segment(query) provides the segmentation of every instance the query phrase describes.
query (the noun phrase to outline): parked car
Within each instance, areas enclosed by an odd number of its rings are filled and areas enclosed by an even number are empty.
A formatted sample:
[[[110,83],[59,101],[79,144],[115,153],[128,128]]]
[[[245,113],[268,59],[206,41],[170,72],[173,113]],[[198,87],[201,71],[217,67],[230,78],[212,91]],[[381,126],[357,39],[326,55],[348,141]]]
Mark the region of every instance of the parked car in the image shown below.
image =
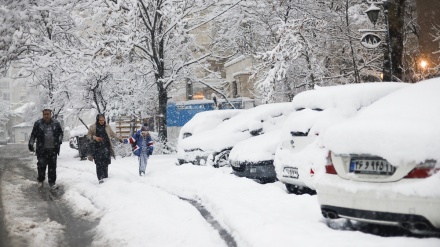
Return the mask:
[[[7,140],[5,139],[0,139],[0,145],[7,145]]]
[[[178,140],[178,144],[184,139],[203,132],[212,129],[216,127],[221,123],[228,120],[232,117],[244,111],[245,110],[239,109],[228,109],[224,110],[214,110],[202,112],[198,113],[181,128],[179,133]],[[180,165],[184,163],[188,163],[186,160],[177,158],[176,165]],[[179,144],[177,147],[179,154],[184,154],[185,152]]]
[[[284,183],[287,189],[290,193],[301,194],[306,193],[315,194],[315,183],[318,174],[323,173],[327,154],[327,151],[317,138],[320,135],[330,126],[342,121],[355,115],[369,105],[381,98],[410,84],[402,83],[384,83],[373,83],[351,84],[326,87],[321,87],[314,90],[305,91],[295,96],[292,102],[297,111],[289,117],[284,126],[283,130],[282,139],[275,153],[275,159],[274,163],[278,180]]]
[[[179,133],[178,141],[182,140],[195,134],[215,128],[217,126],[221,123],[240,113],[245,110],[239,109],[227,109],[225,110],[215,110],[200,112],[195,115],[182,127]]]
[[[87,133],[88,129],[83,125],[81,125],[74,128],[70,131],[69,146],[74,149],[77,149],[80,160],[86,160],[89,153],[89,144],[90,142],[87,137]]]
[[[325,172],[316,183],[318,200],[324,217],[332,219],[341,217],[376,224],[393,225],[402,227],[416,234],[422,234],[440,231],[440,131],[440,78],[436,78],[417,83],[397,91],[377,101],[352,118],[332,126],[321,136],[323,144],[330,150],[325,168]]]
[[[226,121],[223,122],[213,129],[186,138],[179,141],[177,156],[180,164],[187,163],[191,163],[197,165],[210,165],[216,167],[229,165],[228,159],[230,150],[240,141],[269,132],[278,127],[277,123],[284,120],[289,112],[293,111],[292,103],[278,103],[261,105],[250,109],[247,109]]]
[[[281,133],[281,127],[279,126],[274,130],[252,138],[246,139],[237,143],[232,149],[229,155],[229,162],[233,170],[234,174],[240,177],[245,177],[256,180],[262,183],[273,182],[277,180],[275,170],[273,163],[275,152],[279,142]],[[279,121],[280,126],[285,121]]]

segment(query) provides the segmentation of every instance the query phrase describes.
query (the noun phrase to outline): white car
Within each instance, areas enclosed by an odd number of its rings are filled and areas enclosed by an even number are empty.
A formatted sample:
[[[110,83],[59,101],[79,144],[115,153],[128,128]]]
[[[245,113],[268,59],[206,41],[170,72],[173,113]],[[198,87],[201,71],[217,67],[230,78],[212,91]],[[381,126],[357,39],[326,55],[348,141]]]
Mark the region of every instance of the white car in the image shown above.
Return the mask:
[[[177,155],[180,163],[191,163],[197,165],[208,165],[217,167],[229,165],[229,154],[232,148],[239,142],[243,140],[269,132],[280,127],[277,125],[280,121],[284,121],[286,116],[294,110],[290,101],[286,103],[279,103],[260,105],[250,109],[245,110],[239,114],[221,123],[216,128],[186,138],[179,141],[178,146],[178,151]]]
[[[282,139],[276,151],[274,163],[278,180],[284,183],[287,189],[291,193],[300,194],[304,193],[315,194],[315,183],[319,174],[324,172],[324,168],[328,151],[320,142],[318,136],[322,134],[328,127],[353,116],[366,107],[381,98],[410,84],[404,83],[388,83],[379,82],[375,83],[352,84],[324,87],[321,87],[316,89],[303,92],[294,97],[292,102],[297,112],[290,115],[283,128]]]
[[[238,114],[245,110],[239,109],[226,109],[224,110],[215,110],[200,112],[198,113],[187,122],[180,130],[178,138],[178,143],[181,143],[182,140],[189,137],[203,132],[209,130],[213,129],[223,122],[228,120]],[[185,152],[179,144],[177,147],[179,151],[178,152],[178,159],[176,164],[179,165],[190,162],[194,162],[194,160],[185,160]]]
[[[317,181],[316,187],[318,200],[324,217],[332,219],[341,217],[370,223],[399,226],[417,234],[422,234],[440,231],[440,93],[440,78],[435,78],[417,83],[397,91],[379,100],[352,118],[331,127],[322,135],[322,142],[330,151],[325,168],[325,172]]]
[[[273,163],[275,152],[280,140],[281,130],[281,126],[276,129],[252,138],[246,139],[236,144],[232,149],[229,155],[229,162],[232,168],[234,174],[240,177],[244,177],[256,180],[262,183],[274,182],[277,180],[275,170]],[[284,121],[279,121],[281,125]]]

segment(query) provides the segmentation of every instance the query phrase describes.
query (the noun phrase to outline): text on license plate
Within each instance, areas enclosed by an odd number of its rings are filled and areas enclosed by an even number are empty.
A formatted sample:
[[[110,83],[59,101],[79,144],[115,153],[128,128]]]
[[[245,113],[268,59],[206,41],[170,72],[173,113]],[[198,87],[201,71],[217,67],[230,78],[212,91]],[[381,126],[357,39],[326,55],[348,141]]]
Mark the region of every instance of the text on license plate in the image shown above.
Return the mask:
[[[284,167],[283,172],[283,177],[288,177],[298,179],[299,175],[298,170],[298,168],[294,167]]]
[[[390,164],[385,160],[381,159],[352,159],[350,163],[350,172],[361,174],[385,175],[391,175],[395,173],[396,168]]]

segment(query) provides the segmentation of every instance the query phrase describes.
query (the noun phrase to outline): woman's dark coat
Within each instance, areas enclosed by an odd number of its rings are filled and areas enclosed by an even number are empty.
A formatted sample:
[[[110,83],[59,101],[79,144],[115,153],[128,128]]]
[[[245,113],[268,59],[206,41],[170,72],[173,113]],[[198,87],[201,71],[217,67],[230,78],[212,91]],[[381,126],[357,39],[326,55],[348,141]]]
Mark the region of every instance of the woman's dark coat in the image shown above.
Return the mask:
[[[103,144],[105,143],[99,143],[94,140],[97,136],[96,129],[97,131],[97,125],[99,125],[99,123],[95,123],[90,126],[87,135],[89,139],[93,141],[92,147],[90,151],[90,155],[96,160],[94,161],[102,161],[99,159],[105,159],[109,161],[110,161],[110,157],[114,157],[115,159],[115,155],[112,142],[111,143],[111,138],[114,138],[120,141],[122,141],[122,139],[115,133],[113,131],[109,125],[105,123],[105,131],[107,135],[108,139],[108,146],[104,147]],[[107,156],[106,154],[107,152],[103,149],[108,148],[109,152]]]

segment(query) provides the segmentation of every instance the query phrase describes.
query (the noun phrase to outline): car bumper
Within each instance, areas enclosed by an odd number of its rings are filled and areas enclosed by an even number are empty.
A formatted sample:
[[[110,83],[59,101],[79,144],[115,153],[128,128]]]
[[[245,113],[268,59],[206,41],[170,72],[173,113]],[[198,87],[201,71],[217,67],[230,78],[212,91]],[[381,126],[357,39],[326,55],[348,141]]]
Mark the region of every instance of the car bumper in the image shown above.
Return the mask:
[[[180,166],[181,165],[187,163],[192,163],[194,165],[205,165],[206,163],[207,157],[205,156],[194,156],[196,157],[186,158],[178,158],[178,162]]]
[[[411,184],[419,182],[414,179],[406,179],[391,183],[378,183],[356,182],[340,178],[338,175],[325,174],[317,184],[317,190],[318,200],[324,215],[328,212],[337,213],[336,217],[341,217],[378,224],[397,225],[408,228],[406,224],[412,224],[413,226],[418,222],[424,222],[440,230],[440,196],[434,194],[421,196],[417,191],[413,191],[406,193],[399,192],[403,188],[412,189]],[[334,218],[334,214],[328,218]]]
[[[268,161],[264,161],[256,163],[243,162],[231,161],[231,165],[234,174],[240,177],[244,177],[252,179],[260,179],[274,181],[276,180],[276,174],[272,159]]]
[[[283,177],[281,176],[277,176],[277,179],[281,182],[285,184],[289,184],[301,187],[308,187],[303,181],[296,179]],[[310,188],[313,189],[315,188]]]
[[[299,168],[287,166],[282,166],[280,172],[277,172],[277,179],[283,183],[285,184],[289,184],[301,187],[308,187],[304,181],[299,178],[304,176],[302,175]],[[296,168],[298,173],[297,172],[298,176],[296,178],[287,176],[283,171],[285,167],[290,168]],[[315,188],[310,188],[313,189]]]

